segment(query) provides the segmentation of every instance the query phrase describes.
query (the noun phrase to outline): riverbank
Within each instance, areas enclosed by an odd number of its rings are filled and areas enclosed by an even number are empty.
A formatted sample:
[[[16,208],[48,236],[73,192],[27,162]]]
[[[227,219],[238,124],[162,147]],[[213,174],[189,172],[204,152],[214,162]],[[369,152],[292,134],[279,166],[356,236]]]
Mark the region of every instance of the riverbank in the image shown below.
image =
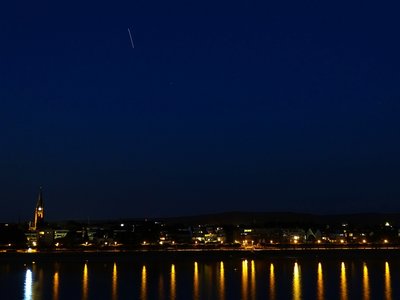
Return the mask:
[[[20,261],[24,262],[41,261],[102,261],[106,262],[111,261],[153,261],[196,260],[200,261],[205,260],[249,259],[289,258],[327,259],[331,258],[356,259],[367,259],[376,258],[383,259],[400,258],[400,247],[388,247],[386,248],[318,248],[306,249],[302,248],[280,249],[185,249],[163,250],[88,250],[90,251],[59,250],[28,252],[4,252],[0,253],[0,261],[6,262]]]

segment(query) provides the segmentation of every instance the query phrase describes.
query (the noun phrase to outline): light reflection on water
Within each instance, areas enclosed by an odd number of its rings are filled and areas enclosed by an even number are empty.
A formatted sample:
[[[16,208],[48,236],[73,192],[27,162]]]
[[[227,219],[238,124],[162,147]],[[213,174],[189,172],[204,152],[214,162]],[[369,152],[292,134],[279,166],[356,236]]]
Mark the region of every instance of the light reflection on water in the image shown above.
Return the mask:
[[[59,274],[57,271],[54,273],[53,280],[53,300],[58,300],[59,298]]]
[[[243,260],[242,263],[242,298],[243,300],[247,300],[248,298],[248,262],[247,260]]]
[[[193,288],[193,298],[194,300],[198,300],[199,298],[199,282],[198,267],[198,263],[196,262],[194,262],[194,271]]]
[[[323,300],[324,298],[324,286],[323,275],[322,266],[321,262],[318,263],[317,276],[317,299],[319,300]]]
[[[141,288],[140,299],[144,300],[147,299],[147,273],[146,266],[144,266],[142,267],[141,280]]]
[[[255,261],[253,260],[250,261],[250,271],[249,268],[249,264],[248,260],[243,260],[242,263],[242,299],[249,299],[249,295],[250,295],[250,299],[255,300],[256,298],[256,276],[255,265]],[[249,274],[250,276],[250,286],[249,283]]]
[[[27,268],[25,272],[24,281],[24,293],[23,291],[24,296],[23,299],[26,300],[32,300],[41,299],[42,290],[43,282],[43,270],[39,269],[38,271],[36,267],[36,266],[33,262],[32,269]],[[8,294],[1,290],[2,294]]]
[[[164,299],[165,295],[164,286],[164,277],[162,273],[159,274],[158,283],[158,299],[160,299],[160,300]]]
[[[368,268],[366,263],[364,261],[363,266],[363,299],[366,300],[370,300],[370,290],[369,281]]]
[[[112,291],[111,296],[112,294],[112,300],[117,300],[118,298],[118,292],[117,288],[118,288],[117,284],[118,280],[117,267],[116,263],[114,262],[113,268],[112,279]]]
[[[251,299],[254,300],[256,299],[256,278],[255,263],[253,259],[251,262],[251,271],[250,269],[251,275]]]
[[[187,265],[180,263],[161,263],[161,269],[157,269],[154,263],[148,263],[138,266],[115,263],[99,272],[99,266],[108,266],[89,262],[79,265],[81,277],[78,286],[72,287],[77,294],[67,296],[71,286],[70,283],[65,284],[66,288],[59,289],[66,277],[71,283],[71,273],[64,271],[65,265],[61,264],[58,268],[51,267],[47,269],[39,264],[33,265],[24,269],[23,295],[19,296],[25,300],[46,299],[58,300],[63,299],[80,299],[85,300],[98,299],[98,295],[108,290],[112,300],[132,298],[131,295],[138,295],[141,300],[154,299],[217,299],[221,300],[230,299],[239,299],[248,300],[265,298],[274,300],[283,298],[296,300],[305,299],[315,299],[322,300],[328,295],[337,294],[339,299],[351,299],[356,295],[364,300],[379,299],[397,299],[400,289],[391,283],[400,280],[400,273],[390,271],[400,267],[400,262],[383,261],[373,264],[368,261],[360,262],[337,262],[333,264],[328,262],[278,261],[273,262],[244,259],[240,261],[191,262]],[[132,285],[132,271],[139,280],[137,288]],[[292,272],[292,277],[287,277],[288,266]],[[108,279],[104,281],[101,277],[105,275]],[[371,290],[371,282],[375,283]]]
[[[386,300],[390,300],[392,299],[392,295],[391,278],[389,264],[388,262],[385,262],[385,298]]]
[[[176,279],[175,266],[173,263],[171,266],[171,276],[170,285],[171,283],[170,290],[170,299],[176,299]]]
[[[225,277],[224,264],[221,260],[220,264],[219,275],[219,299],[224,300],[225,298]]]
[[[269,290],[269,295],[271,300],[275,300],[276,299],[275,292],[275,278],[274,265],[272,262],[270,265],[270,271]]]
[[[343,300],[347,300],[348,298],[347,282],[346,273],[346,267],[344,262],[341,263],[340,280],[340,299]]]
[[[30,269],[27,269],[25,273],[24,291],[24,300],[31,300],[32,298],[33,277],[32,272]]]
[[[88,298],[88,267],[86,262],[84,265],[83,271],[82,288],[82,300],[87,300]]]
[[[302,298],[301,283],[301,279],[300,268],[297,262],[296,261],[294,265],[293,276],[293,300],[299,300]]]

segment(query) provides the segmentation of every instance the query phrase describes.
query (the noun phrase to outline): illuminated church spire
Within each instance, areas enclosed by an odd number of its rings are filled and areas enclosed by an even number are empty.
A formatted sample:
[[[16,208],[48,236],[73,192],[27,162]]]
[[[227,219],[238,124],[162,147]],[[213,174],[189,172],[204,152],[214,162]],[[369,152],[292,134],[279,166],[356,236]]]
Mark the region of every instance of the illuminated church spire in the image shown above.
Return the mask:
[[[33,228],[36,229],[41,227],[44,223],[44,205],[43,198],[42,187],[40,187],[39,195],[38,196],[38,200],[35,208],[34,221]]]

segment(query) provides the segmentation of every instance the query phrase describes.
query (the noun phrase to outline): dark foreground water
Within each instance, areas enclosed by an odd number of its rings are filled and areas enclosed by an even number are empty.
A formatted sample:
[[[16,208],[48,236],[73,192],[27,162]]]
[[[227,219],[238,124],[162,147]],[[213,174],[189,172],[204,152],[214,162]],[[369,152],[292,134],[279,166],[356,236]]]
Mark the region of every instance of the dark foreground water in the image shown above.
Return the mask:
[[[332,258],[327,259],[283,257],[268,259],[245,259],[229,258],[223,259],[210,259],[198,261],[189,259],[157,260],[106,261],[74,261],[54,262],[50,261],[22,262],[0,262],[0,299],[85,299],[95,299],[250,299],[400,299],[400,259],[367,258],[348,259]]]

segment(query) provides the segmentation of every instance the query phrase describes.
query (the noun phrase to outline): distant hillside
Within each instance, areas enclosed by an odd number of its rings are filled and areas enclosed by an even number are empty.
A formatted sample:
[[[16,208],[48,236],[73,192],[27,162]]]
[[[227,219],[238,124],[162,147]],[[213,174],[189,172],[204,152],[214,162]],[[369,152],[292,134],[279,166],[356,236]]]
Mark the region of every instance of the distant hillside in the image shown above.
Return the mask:
[[[264,226],[270,227],[279,226],[281,227],[286,225],[293,226],[311,226],[340,225],[344,223],[351,225],[366,227],[370,226],[383,225],[387,222],[396,227],[400,227],[400,213],[369,213],[347,214],[338,214],[326,215],[286,212],[225,212],[223,213],[207,214],[187,216],[159,218],[127,218],[111,220],[92,220],[88,223],[92,225],[97,224],[103,224],[119,222],[135,222],[158,221],[173,224],[200,225],[210,224],[217,225],[241,225]],[[87,224],[89,221],[78,220],[72,221],[57,221],[58,224],[63,223],[71,225]]]
[[[268,225],[297,224],[324,225],[328,224],[333,225],[345,223],[365,226],[383,224],[389,221],[391,225],[396,226],[400,225],[400,213],[383,214],[379,213],[342,214],[334,215],[323,215],[299,213],[281,212],[226,212],[224,213],[210,214],[165,218],[160,220],[170,223],[182,223],[191,225],[200,224],[210,224],[223,225],[228,224],[241,225]]]

